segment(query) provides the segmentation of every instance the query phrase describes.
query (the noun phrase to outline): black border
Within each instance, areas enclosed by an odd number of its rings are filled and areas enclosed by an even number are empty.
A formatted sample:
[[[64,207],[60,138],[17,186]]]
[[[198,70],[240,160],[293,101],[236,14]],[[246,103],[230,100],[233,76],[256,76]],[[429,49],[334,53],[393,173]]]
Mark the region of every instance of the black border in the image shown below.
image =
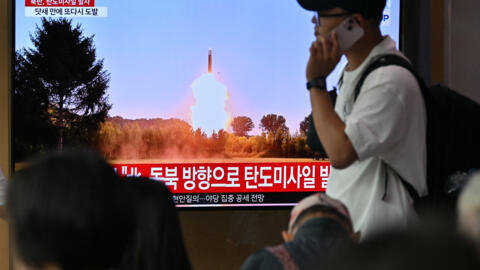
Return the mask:
[[[16,32],[15,34],[16,26],[16,0],[9,0],[11,6],[10,9],[11,14],[10,19],[11,20],[10,25],[10,30],[11,32],[9,36],[11,40],[10,43],[11,46],[10,51],[10,75],[8,79],[10,82],[9,84],[11,88],[7,90],[11,93],[9,93],[10,112],[10,124],[9,122],[10,128],[10,160],[11,164],[10,165],[10,175],[13,175],[15,172],[14,151],[15,139],[14,126],[14,91],[15,87],[14,85],[15,79],[14,81],[15,67],[15,52],[16,54],[15,46]]]

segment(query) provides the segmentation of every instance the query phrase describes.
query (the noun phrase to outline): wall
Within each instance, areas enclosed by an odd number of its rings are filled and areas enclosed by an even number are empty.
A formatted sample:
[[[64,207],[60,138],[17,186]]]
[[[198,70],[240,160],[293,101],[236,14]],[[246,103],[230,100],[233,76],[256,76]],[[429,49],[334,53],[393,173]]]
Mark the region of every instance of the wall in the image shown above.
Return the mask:
[[[10,57],[11,41],[10,34],[11,8],[10,1],[6,0],[1,0],[0,3],[0,167],[4,173],[4,174],[8,176],[10,172],[10,100],[9,96],[10,82]],[[9,269],[9,241],[8,226],[6,222],[0,219],[0,270],[5,270]]]
[[[402,37],[402,41],[400,47],[403,52],[410,60],[414,68],[426,82],[431,82],[431,61],[432,57],[431,52],[431,11],[430,2],[426,1],[408,0],[402,0],[402,29],[401,33]],[[435,2],[439,0],[431,0]]]
[[[402,27],[402,40],[401,49],[412,62],[415,68],[426,81],[432,84],[445,83],[444,64],[444,55],[445,51],[444,40],[445,35],[444,22],[445,11],[444,0],[432,0],[428,1],[408,0],[403,0],[402,5],[402,12],[403,16]]]
[[[479,26],[480,28],[480,16],[477,14],[480,9],[480,1],[454,0],[445,0],[445,82],[452,88],[480,103],[480,63],[479,59],[480,37]]]
[[[213,270],[238,269],[246,258],[250,254],[264,247],[282,243],[281,232],[287,228],[289,217],[289,210],[280,210],[222,210],[200,211],[184,211],[180,212],[180,219],[187,249],[190,259],[196,270]]]
[[[431,12],[431,22],[430,20],[431,36],[430,46],[431,52],[431,83],[435,84],[439,83],[444,84],[444,18],[444,5],[443,1],[436,0],[432,0],[430,4]]]

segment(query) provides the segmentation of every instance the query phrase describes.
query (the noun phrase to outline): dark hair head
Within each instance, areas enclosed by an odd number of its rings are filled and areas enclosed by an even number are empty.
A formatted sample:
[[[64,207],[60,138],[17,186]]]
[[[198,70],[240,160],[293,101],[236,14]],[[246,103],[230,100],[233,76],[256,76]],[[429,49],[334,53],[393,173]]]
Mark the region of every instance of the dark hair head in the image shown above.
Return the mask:
[[[368,2],[359,0],[297,0],[300,5],[304,8],[308,10],[321,12],[335,8],[341,8],[347,11],[354,13],[358,13],[362,15],[365,19],[371,19],[379,24],[383,17],[383,11],[386,4],[386,0],[368,0]]]
[[[130,240],[133,228],[130,204],[119,179],[109,164],[101,158],[91,152],[69,151],[61,153],[51,153],[43,156],[15,174],[11,182],[8,193],[7,205],[17,251],[21,260],[28,265],[40,267],[49,264],[57,264],[63,269],[101,269],[112,268],[120,265],[124,251]]]
[[[142,270],[156,270],[160,269],[187,270],[191,269],[190,263],[185,249],[180,225],[177,213],[170,193],[167,187],[161,182],[145,178],[127,177],[125,181],[128,190],[131,195],[135,205],[137,221],[136,230],[133,243],[126,259],[127,263],[125,266],[127,269]]]
[[[326,269],[344,270],[352,269],[384,270],[382,269],[403,270],[408,269],[417,270],[434,269],[439,270],[462,269],[479,269],[480,266],[478,256],[473,246],[460,237],[450,232],[438,229],[434,227],[425,228],[407,231],[398,231],[388,232],[376,236],[359,245],[346,250],[334,257],[331,257],[329,262],[324,265]]]

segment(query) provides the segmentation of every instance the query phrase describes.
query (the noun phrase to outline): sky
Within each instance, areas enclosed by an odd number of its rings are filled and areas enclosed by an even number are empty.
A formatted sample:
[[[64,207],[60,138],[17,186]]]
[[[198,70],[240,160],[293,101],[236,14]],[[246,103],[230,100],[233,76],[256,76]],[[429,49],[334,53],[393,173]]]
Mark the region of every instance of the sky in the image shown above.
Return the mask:
[[[261,131],[258,126],[263,115],[272,114],[283,115],[292,134],[299,129],[299,124],[311,111],[308,93],[305,88],[305,69],[309,54],[308,50],[315,36],[311,21],[312,13],[304,10],[293,0],[147,0],[137,1],[115,0],[95,0],[96,7],[107,7],[109,16],[101,18],[73,18],[74,24],[80,23],[85,36],[93,36],[98,58],[104,60],[104,67],[110,73],[111,79],[108,91],[109,101],[113,105],[109,115],[132,119],[143,118],[178,118],[191,122],[189,112],[193,97],[191,86],[196,79],[207,72],[207,59],[209,47],[213,53],[213,72],[218,81],[227,87],[229,98],[227,109],[232,116],[247,116],[252,118],[256,128],[250,134],[257,134]],[[32,47],[29,36],[40,22],[40,17],[25,17],[25,0],[16,0],[16,14],[15,49]],[[381,26],[383,34],[389,34],[398,44],[399,28],[399,0],[388,0],[386,12],[391,17]],[[327,81],[330,88],[336,85],[338,74],[345,63],[341,62]]]

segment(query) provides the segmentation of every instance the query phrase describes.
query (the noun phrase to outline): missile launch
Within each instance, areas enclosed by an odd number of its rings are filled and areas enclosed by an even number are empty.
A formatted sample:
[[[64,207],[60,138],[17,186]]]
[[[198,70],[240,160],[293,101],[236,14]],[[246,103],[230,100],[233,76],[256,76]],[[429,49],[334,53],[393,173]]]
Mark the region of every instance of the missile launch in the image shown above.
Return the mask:
[[[213,73],[212,62],[212,49],[210,48],[208,52],[208,73],[202,74],[199,78],[195,79],[191,86],[193,95],[195,101],[193,105],[190,109],[191,113],[192,126],[194,130],[200,129],[208,135],[212,134],[221,130],[227,130],[229,127],[232,120],[231,114],[226,109],[229,96],[227,87],[219,81],[217,77]]]
[[[212,50],[210,47],[208,54],[208,73],[212,73]]]

